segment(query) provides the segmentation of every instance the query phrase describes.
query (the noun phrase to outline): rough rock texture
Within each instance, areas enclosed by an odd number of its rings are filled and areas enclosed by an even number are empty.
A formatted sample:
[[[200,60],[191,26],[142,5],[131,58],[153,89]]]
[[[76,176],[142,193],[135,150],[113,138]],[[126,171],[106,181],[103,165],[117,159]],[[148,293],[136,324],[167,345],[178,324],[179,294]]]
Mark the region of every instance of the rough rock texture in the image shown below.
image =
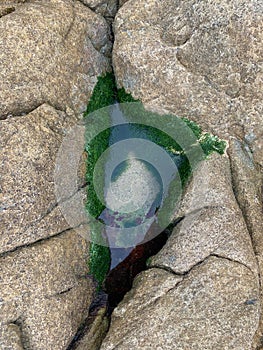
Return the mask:
[[[219,350],[224,349],[237,349],[241,350],[249,349],[257,325],[259,304],[257,287],[253,274],[243,265],[224,259],[210,257],[199,266],[193,269],[184,276],[175,276],[168,272],[157,269],[152,269],[143,273],[137,278],[133,290],[127,294],[124,300],[115,310],[112,317],[112,324],[109,332],[100,350],[124,349],[178,349],[182,350],[211,349]]]
[[[109,26],[103,17],[95,13],[78,1],[64,0],[30,1],[4,1],[0,3],[0,169],[1,176],[0,195],[0,350],[30,350],[35,349],[56,350],[65,350],[72,341],[81,323],[86,319],[95,288],[88,274],[87,266],[89,243],[80,233],[79,218],[83,219],[75,203],[85,200],[85,157],[81,156],[83,127],[73,140],[70,132],[79,120],[80,114],[85,108],[97,80],[97,76],[110,69],[109,56],[111,48]],[[58,160],[62,143],[67,138],[71,141],[64,162],[58,166]],[[72,188],[67,188],[68,180],[72,175],[73,165],[75,170]],[[77,158],[73,147],[81,147]],[[59,184],[66,189],[62,192],[56,191]],[[65,217],[65,207],[70,215]],[[86,225],[81,232],[87,232]],[[75,222],[68,218],[78,218]]]
[[[0,260],[1,270],[0,293],[0,348],[4,350],[9,349],[18,349],[23,343],[23,349],[66,349],[74,336],[79,326],[87,315],[94,288],[92,281],[87,276],[88,269],[86,264],[88,247],[88,243],[72,230],[57,237],[18,250],[12,253],[1,255]]]
[[[254,162],[252,153],[248,146],[245,142],[241,142],[233,138],[230,142],[230,146],[228,152],[230,156],[234,191],[238,202],[242,211],[247,224],[248,229],[250,233],[254,249],[257,259],[259,267],[259,272],[261,279],[261,283],[262,285],[263,265],[263,240],[262,236],[263,228],[263,220],[262,185],[262,173],[259,165]],[[262,337],[263,331],[263,319],[261,318],[260,326],[257,334],[255,338],[255,343],[260,345],[257,349],[263,349],[263,343]]]
[[[0,343],[1,349],[10,350],[24,350],[21,340],[21,332],[19,326],[15,325],[17,324],[12,324],[5,325],[1,325],[0,332]]]
[[[114,312],[109,333],[102,346],[102,350],[135,348],[146,349],[240,349],[250,349],[259,324],[260,308],[260,295],[258,277],[258,268],[250,237],[232,189],[229,157],[213,154],[209,160],[203,162],[196,171],[185,195],[178,215],[185,217],[175,228],[167,243],[157,255],[150,260],[149,265],[150,269],[139,276],[132,290]],[[169,286],[162,284],[170,282]]]
[[[0,253],[58,234],[70,228],[69,224],[61,213],[61,209],[58,205],[58,199],[55,194],[54,173],[58,151],[66,131],[77,119],[73,116],[69,116],[63,112],[59,112],[49,105],[43,105],[27,115],[1,121],[1,135],[0,139],[1,149],[0,161],[1,175],[1,191],[0,196],[1,202],[0,219],[1,223],[0,248]],[[69,201],[73,202],[74,198],[70,198]],[[61,175],[61,182],[64,174]]]
[[[106,315],[106,307],[101,307],[98,312],[96,316],[89,316],[90,320],[90,323],[84,333],[83,337],[78,341],[76,343],[72,348],[72,350],[93,350],[100,349],[101,344],[103,340],[106,335],[108,329],[109,323],[108,317]]]
[[[60,110],[72,109],[76,112],[81,112],[85,110],[89,98],[96,83],[97,76],[110,69],[109,64],[109,59],[104,57],[110,54],[109,28],[104,18],[96,14],[79,2],[68,0],[49,0],[45,1],[32,1],[28,3],[7,5],[16,10],[5,16],[1,17],[0,24],[0,119],[10,115],[19,115],[31,111],[43,103],[48,103]],[[4,10],[4,5],[2,5],[2,13]]]
[[[229,144],[228,153],[230,164],[226,156],[207,168],[205,172],[200,167],[201,183],[193,182],[187,191],[181,211],[178,215],[186,215],[162,251],[152,260],[152,264],[182,274],[209,257],[214,256],[221,257],[240,264],[254,274],[254,284],[260,278],[262,286],[263,267],[262,262],[263,250],[262,233],[263,211],[262,207],[263,131],[263,74],[261,57],[263,53],[263,10],[262,1],[254,0],[249,3],[243,0],[202,2],[195,0],[179,1],[136,0],[129,1],[119,10],[114,23],[115,40],[113,54],[113,63],[118,85],[132,93],[135,98],[141,99],[147,107],[160,112],[171,112],[179,116],[190,118],[202,126],[204,130],[212,132],[227,140]],[[263,349],[263,328],[261,319],[260,325],[253,341],[250,332],[250,342],[229,347],[243,349]],[[249,328],[247,322],[240,330],[245,334]],[[252,318],[255,326],[259,306]],[[227,294],[222,281],[222,296]],[[209,178],[208,191],[205,185]],[[219,321],[222,326],[227,321]],[[193,189],[197,194],[192,197]],[[221,348],[227,348],[222,342]],[[206,348],[217,348],[210,345]]]
[[[114,16],[115,16],[118,9],[118,1],[116,0],[81,0],[81,2],[89,7],[95,12],[101,15],[107,19],[109,19],[113,20]]]
[[[251,239],[240,209],[237,203],[232,189],[230,167],[228,157],[213,153],[209,160],[202,162],[196,171],[184,197],[178,215],[184,218],[175,228],[173,233],[162,250],[152,259],[151,266],[158,266],[167,267],[177,273],[183,273],[190,270],[194,266],[212,254],[227,258],[245,265],[257,276],[257,264],[251,242]]]
[[[113,62],[118,84],[123,86],[137,98],[152,106],[162,107],[163,111],[170,111],[180,116],[185,116],[195,120],[205,128],[225,138],[227,134],[245,138],[254,152],[255,161],[263,164],[262,151],[262,102],[263,98],[262,79],[263,75],[261,58],[263,54],[263,5],[261,0],[255,0],[249,2],[243,0],[208,2],[193,0],[182,1],[166,0],[161,2],[156,0],[136,0],[127,2],[119,11],[115,20],[115,40],[113,56]]]

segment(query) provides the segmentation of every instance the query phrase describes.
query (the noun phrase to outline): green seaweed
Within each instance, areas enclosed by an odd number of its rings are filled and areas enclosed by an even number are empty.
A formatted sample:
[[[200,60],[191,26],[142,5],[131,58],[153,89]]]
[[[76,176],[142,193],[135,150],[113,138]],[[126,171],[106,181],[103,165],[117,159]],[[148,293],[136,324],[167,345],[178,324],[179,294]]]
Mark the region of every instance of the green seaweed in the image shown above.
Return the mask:
[[[114,75],[112,72],[107,72],[105,75],[98,77],[98,80],[88,104],[87,109],[84,115],[84,117],[93,112],[97,110],[110,105],[113,104],[116,98],[116,87]]]
[[[139,100],[134,99],[132,95],[131,94],[126,92],[124,88],[119,88],[121,89],[117,89],[117,99],[119,103],[134,102],[139,102]]]
[[[93,112],[104,107],[112,105],[116,101],[125,105],[120,105],[124,114],[133,121],[132,128],[133,130],[132,137],[144,138],[160,146],[176,161],[180,158],[179,171],[179,175],[183,189],[191,176],[193,170],[189,163],[188,156],[179,144],[167,133],[158,129],[158,123],[154,126],[140,124],[140,120],[145,120],[152,119],[153,115],[158,118],[166,118],[155,113],[150,112],[139,106],[139,113],[132,103],[126,102],[140,102],[133,98],[131,94],[127,93],[124,88],[117,89],[115,79],[113,73],[107,73],[103,76],[99,77],[84,115],[85,118]],[[93,174],[96,163],[102,154],[109,146],[109,140],[111,132],[115,127],[107,129],[101,132],[88,143],[86,144],[87,160],[87,173],[86,177],[88,186],[88,196],[86,207],[89,214],[94,218],[98,219],[100,215],[105,208],[105,204],[100,201],[95,191],[93,183]],[[102,287],[103,282],[109,270],[111,257],[110,256],[110,250],[105,241],[102,235],[100,222],[95,221],[91,223],[91,236],[90,255],[88,264],[90,272],[98,282],[98,290]],[[199,145],[197,148],[201,146],[205,158],[215,151],[223,155],[226,146],[226,142],[211,134],[202,132],[201,126],[186,118],[181,118],[186,129],[190,128]],[[171,183],[169,198],[173,197],[174,201],[169,200],[164,202],[163,209],[161,210],[160,221],[166,215],[165,211],[169,213],[173,212],[177,196],[178,189]],[[100,183],[101,188],[104,188],[104,169],[100,169],[95,181]],[[125,161],[114,175],[117,178],[126,168]],[[109,120],[110,117],[107,111],[102,111],[104,120]],[[173,125],[167,125],[167,130],[174,128]],[[193,143],[191,151],[193,155],[195,146]],[[169,120],[178,118],[179,117],[173,116]],[[197,158],[196,164],[202,159]],[[138,117],[138,123],[134,123]],[[92,124],[87,127],[92,128]]]
[[[87,170],[86,174],[87,186],[87,197],[86,208],[88,212],[92,217],[97,218],[105,208],[105,206],[98,198],[94,188],[93,179],[93,174],[96,163],[103,152],[108,148],[109,142],[110,130],[107,129],[100,133],[88,144],[85,147],[88,156],[87,159]],[[100,289],[104,279],[109,269],[110,263],[110,252],[109,247],[93,242],[98,242],[103,239],[100,226],[96,225],[96,222],[91,222],[90,227],[91,233],[90,256],[88,264],[90,272],[98,282],[98,289]],[[87,109],[84,115],[84,120],[90,113],[107,106],[113,104],[116,96],[115,91],[116,90],[114,77],[113,73],[107,73],[103,76],[99,77],[87,107]],[[97,180],[103,188],[104,183],[104,169],[101,169],[98,175]],[[111,118],[104,112],[104,118]],[[92,124],[87,126],[92,128]]]

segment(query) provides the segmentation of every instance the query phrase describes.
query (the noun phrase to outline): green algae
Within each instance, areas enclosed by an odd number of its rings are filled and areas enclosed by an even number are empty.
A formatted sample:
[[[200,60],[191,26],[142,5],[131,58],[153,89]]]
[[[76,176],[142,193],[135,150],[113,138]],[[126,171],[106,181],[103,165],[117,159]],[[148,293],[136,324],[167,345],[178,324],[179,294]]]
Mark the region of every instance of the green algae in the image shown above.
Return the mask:
[[[106,206],[98,199],[93,182],[93,174],[96,163],[103,152],[108,148],[109,142],[110,130],[107,129],[103,132],[98,134],[90,143],[85,145],[85,147],[87,154],[87,170],[86,174],[87,186],[87,197],[86,208],[88,212],[92,217],[97,218]],[[101,244],[93,243],[103,240],[100,227],[95,221],[90,223],[91,240],[88,265],[90,273],[95,278],[98,283],[98,289],[100,289],[104,279],[109,269],[110,263],[110,251],[106,244]],[[113,73],[107,73],[103,76],[99,77],[87,107],[84,117],[86,119],[90,113],[114,103],[115,99],[115,81]],[[104,183],[104,169],[101,169],[98,180],[102,187]],[[111,118],[108,114],[104,112],[104,118]],[[92,127],[92,125],[88,125],[88,127]]]
[[[134,117],[137,112],[128,102],[138,102],[133,97],[122,88],[117,89],[113,73],[108,73],[103,76],[99,77],[83,118],[87,118],[93,111],[109,106],[116,102],[127,104],[125,105],[120,105],[123,112],[129,122],[129,115],[133,121]],[[156,126],[142,125],[138,119],[138,123],[132,123],[133,133],[132,137],[143,137],[161,147],[169,154],[171,158],[178,159],[180,156],[180,164],[179,171],[182,187],[184,188],[193,171],[187,155],[184,149],[169,135],[165,132],[158,129],[158,123]],[[86,205],[86,209],[91,216],[98,219],[100,215],[105,208],[105,204],[101,202],[97,196],[93,183],[93,174],[96,163],[102,154],[109,146],[109,142],[111,131],[119,126],[115,126],[101,132],[85,146],[87,154],[87,172],[86,176],[88,188],[88,197]],[[90,227],[91,233],[90,255],[88,264],[90,272],[98,282],[98,290],[102,287],[103,282],[109,270],[111,259],[110,250],[101,232],[101,225],[97,225],[96,222],[92,222]],[[201,146],[204,158],[215,151],[221,154],[225,152],[226,142],[211,134],[202,132],[201,126],[186,118],[179,118],[173,115],[172,118],[177,118],[184,122],[185,127],[190,129],[198,142],[199,147]],[[165,200],[160,217],[168,215],[174,211],[175,201]],[[153,115],[158,116],[158,118],[166,118],[155,113],[147,111],[142,107],[139,114],[142,121]],[[100,184],[101,188],[104,188],[104,169],[101,169],[96,179]],[[168,198],[177,198],[177,189],[172,182]],[[104,113],[103,118],[108,121],[111,119],[107,109],[101,113]],[[125,170],[124,163],[121,171]],[[196,164],[202,159],[198,158]],[[88,128],[93,126],[88,123]],[[101,241],[101,244],[96,243]]]

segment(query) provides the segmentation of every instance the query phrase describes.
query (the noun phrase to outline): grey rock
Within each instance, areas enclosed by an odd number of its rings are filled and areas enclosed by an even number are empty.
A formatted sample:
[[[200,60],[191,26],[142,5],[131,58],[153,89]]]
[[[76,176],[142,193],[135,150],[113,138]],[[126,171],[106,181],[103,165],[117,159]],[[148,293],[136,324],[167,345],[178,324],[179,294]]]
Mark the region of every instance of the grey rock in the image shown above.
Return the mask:
[[[118,1],[116,0],[81,0],[81,2],[91,8],[94,12],[99,14],[106,18],[111,18],[113,19],[118,9]]]

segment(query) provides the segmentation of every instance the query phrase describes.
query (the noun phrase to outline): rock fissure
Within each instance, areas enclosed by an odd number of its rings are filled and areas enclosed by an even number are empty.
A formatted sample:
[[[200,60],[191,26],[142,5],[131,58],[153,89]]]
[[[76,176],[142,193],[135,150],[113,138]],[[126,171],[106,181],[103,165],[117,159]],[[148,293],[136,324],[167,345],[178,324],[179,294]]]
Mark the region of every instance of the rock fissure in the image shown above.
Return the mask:
[[[55,238],[60,237],[64,235],[72,230],[72,228],[68,228],[51,236],[46,237],[35,241],[32,243],[24,244],[16,247],[10,250],[4,252],[0,254],[0,258],[6,257],[11,254],[17,252],[18,252],[26,248],[35,247],[40,245],[45,242],[47,242]],[[80,226],[82,225],[81,223]]]
[[[22,349],[20,350],[27,350],[28,348],[29,340],[26,336],[23,331],[23,321],[21,316],[11,323],[9,324],[13,324],[18,327],[18,329],[20,334],[20,338]]]
[[[197,268],[207,261],[209,258],[214,257],[218,258],[219,259],[224,259],[231,262],[239,264],[243,266],[247,269],[254,275],[256,275],[255,274],[250,267],[243,263],[234,259],[228,257],[213,253],[211,253],[203,259],[191,267],[191,268],[184,272],[181,272],[174,270],[168,266],[167,266],[160,264],[154,264],[149,267],[149,269],[156,268],[162,269],[176,276],[181,277],[185,277],[195,269]]]
[[[1,18],[10,14],[15,11],[15,7],[5,7],[5,5],[3,9],[0,8],[0,18]]]
[[[167,107],[168,110],[169,102],[173,113],[178,115],[189,115],[200,116],[200,120],[204,115],[205,123],[211,123],[211,131],[215,127],[215,131],[218,123],[217,117],[222,125],[219,127],[222,136],[227,131],[224,125],[229,125],[227,115],[231,110],[226,110],[224,104],[234,100],[238,107],[235,109],[235,116],[242,117],[242,113],[249,115],[246,124],[253,124],[253,112],[256,114],[260,109],[247,107],[251,92],[251,85],[242,85],[242,94],[244,94],[244,101],[240,101],[241,85],[239,84],[238,75],[231,66],[236,56],[242,63],[253,59],[256,62],[257,54],[260,58],[260,53],[255,50],[254,43],[257,43],[258,48],[257,31],[249,30],[258,24],[255,16],[254,22],[245,21],[247,14],[251,12],[253,17],[253,10],[248,3],[247,7],[235,1],[231,5],[239,15],[235,20],[237,22],[244,18],[245,25],[242,26],[242,35],[239,36],[239,23],[232,23],[231,21],[222,21],[223,26],[220,21],[228,13],[229,4],[222,3],[220,5],[207,4],[203,9],[199,2],[192,2],[187,5],[187,8],[194,7],[194,10],[187,11],[171,1],[165,1],[158,5],[158,2],[144,2],[140,0],[133,2],[131,1],[125,6],[125,11],[120,11],[115,21],[116,22],[115,34],[118,42],[115,42],[114,64],[111,62],[105,63],[105,56],[112,56],[112,48],[108,49],[107,42],[110,41],[105,32],[105,40],[101,35],[98,41],[93,40],[93,31],[96,31],[99,26],[95,20],[92,30],[84,30],[87,33],[84,35],[89,38],[89,43],[84,49],[89,52],[92,63],[88,68],[85,66],[82,72],[82,65],[86,65],[87,57],[81,58],[81,61],[74,66],[77,67],[75,70],[70,67],[67,73],[62,72],[57,82],[50,81],[51,83],[42,91],[42,87],[30,90],[28,95],[23,101],[24,92],[18,91],[18,102],[11,102],[9,110],[9,100],[5,106],[5,103],[11,95],[12,88],[4,86],[7,93],[1,101],[4,101],[2,115],[0,117],[1,121],[26,115],[28,113],[33,111],[42,105],[42,103],[38,105],[35,101],[48,101],[56,110],[63,113],[72,108],[74,103],[74,114],[83,111],[83,101],[85,101],[85,97],[76,97],[79,91],[87,96],[87,90],[89,95],[94,85],[95,78],[110,68],[113,70],[113,64],[116,71],[116,79],[119,86],[128,85],[134,96],[141,96],[144,102],[148,99],[150,102],[151,94],[157,97],[155,102],[157,106],[159,104]],[[204,308],[206,310],[206,305],[203,303],[202,310],[197,302],[191,311],[191,300],[187,298],[192,292],[194,302],[198,299],[198,283],[194,286],[197,290],[189,291],[187,285],[185,295],[181,298],[181,295],[175,293],[173,306],[180,317],[175,323],[176,315],[169,319],[169,314],[168,317],[169,323],[166,322],[165,313],[171,305],[169,303],[164,305],[164,308],[160,310],[151,309],[150,306],[165,299],[165,295],[161,295],[148,304],[145,301],[144,294],[139,295],[139,302],[141,297],[145,306],[140,309],[141,319],[136,316],[136,324],[131,323],[127,330],[124,334],[121,323],[117,323],[118,332],[115,333],[117,338],[120,332],[121,336],[115,343],[112,341],[110,345],[107,339],[101,349],[145,348],[151,346],[152,349],[154,346],[168,350],[170,340],[174,349],[174,344],[183,349],[189,349],[192,345],[195,349],[212,348],[216,349],[217,346],[221,348],[238,350],[242,348],[250,348],[250,335],[255,327],[256,311],[253,315],[251,309],[258,305],[258,300],[254,296],[258,287],[255,283],[257,278],[252,279],[251,274],[254,276],[255,273],[249,264],[251,262],[249,254],[234,255],[240,247],[240,251],[245,247],[234,246],[235,240],[230,241],[229,245],[223,246],[218,250],[222,253],[222,249],[232,249],[233,255],[230,258],[213,252],[184,272],[175,273],[176,270],[162,264],[154,264],[143,272],[142,275],[152,270],[165,271],[168,278],[182,278],[174,287],[165,287],[166,294],[172,294],[174,290],[182,286],[180,285],[192,272],[195,276],[196,281],[202,280],[202,273],[198,274],[203,269],[204,281],[209,280],[211,274],[210,292],[203,296],[205,298],[208,296],[207,300],[204,299],[208,303],[208,313],[202,313]],[[74,337],[74,332],[83,321],[80,314],[85,314],[83,310],[88,303],[83,299],[78,310],[75,306],[88,289],[85,287],[76,290],[76,294],[71,298],[72,290],[74,288],[71,283],[65,283],[61,288],[61,292],[50,294],[51,296],[64,296],[56,299],[65,299],[67,308],[64,308],[63,304],[43,304],[47,315],[42,316],[39,306],[43,301],[37,299],[35,305],[26,308],[29,315],[25,316],[25,320],[19,319],[12,323],[19,328],[23,345],[22,347],[25,350],[31,348],[59,349],[69,343],[68,340]],[[147,38],[150,36],[154,37],[155,30],[159,32],[162,26],[165,26],[166,19],[160,15],[161,18],[157,18],[159,11],[163,15],[164,8],[169,16],[172,11],[178,8],[181,11],[177,20],[179,24],[179,29],[172,28],[172,34],[176,34],[186,50],[185,54],[181,60],[180,53],[176,55],[179,64],[175,67],[175,64],[170,65],[170,58],[163,55],[164,60],[162,61],[162,55],[158,56],[159,52],[155,51],[155,47],[151,47],[151,43],[147,44]],[[96,2],[98,5],[88,6],[89,0],[79,0],[79,3],[74,3],[71,9],[73,11],[73,19],[65,29],[62,36],[62,43],[69,41],[69,52],[77,43],[75,35],[79,31],[81,32],[84,27],[81,27],[76,11],[79,13],[78,6],[83,5],[82,10],[85,11],[84,6],[100,14],[103,17],[111,24],[116,15],[112,15],[112,9],[109,2],[100,7],[103,1]],[[260,270],[260,256],[261,251],[255,239],[253,222],[251,224],[249,210],[246,209],[244,201],[241,201],[238,195],[243,190],[236,186],[234,172],[231,169],[232,185],[236,201],[243,215],[236,216],[244,219],[257,260],[259,285],[262,286],[262,274]],[[21,245],[11,250],[0,254],[0,258],[6,257],[8,261],[10,258],[10,253],[21,252],[23,248],[38,247],[41,243],[49,243],[50,240],[61,236],[63,239],[73,228],[63,229],[52,236],[42,238],[32,243]],[[77,237],[67,247],[61,248],[58,254],[66,258],[66,255],[71,257],[68,260],[63,258],[56,261],[57,253],[50,260],[55,261],[53,265],[60,269],[64,263],[70,265],[73,270],[75,267],[75,258],[81,255],[81,247],[75,257],[74,249],[73,253],[66,253],[70,248],[73,245]],[[197,17],[206,18],[207,24],[204,28],[204,42],[200,40],[199,28],[194,28],[195,36],[183,28],[185,19],[189,19],[195,24],[195,12]],[[68,7],[62,17],[64,21],[69,18],[70,11],[68,11],[71,2],[67,2],[66,6],[62,0],[58,2],[58,8],[55,1],[49,3],[52,3],[52,11],[49,12],[49,6],[46,4],[41,17],[44,19],[52,16],[61,9]],[[53,67],[51,71],[42,75],[40,81],[47,81],[47,77],[51,75],[51,77],[57,68],[62,70],[61,67],[67,66],[68,56],[62,54],[63,58],[61,66],[58,62],[60,53],[58,48],[54,63],[50,57],[45,60]],[[61,203],[52,203],[47,210],[43,209],[39,211],[41,214],[36,215],[37,218],[35,221],[32,214],[33,221],[26,226],[26,231],[30,231],[31,224],[40,223],[43,219],[48,218]],[[226,208],[229,202],[221,205],[210,206],[209,204],[192,211],[190,210],[182,215],[179,220],[182,220],[205,209],[210,209],[220,210]],[[223,286],[221,293],[226,291],[226,299],[230,296],[229,304],[222,304],[222,294],[220,294],[220,292],[214,291],[213,288],[216,283],[216,277],[220,276],[220,283],[217,286],[219,289]],[[225,82],[234,71],[234,92],[225,91],[225,96],[221,93],[224,92]],[[14,272],[17,269],[17,276],[25,274],[25,262],[23,260],[20,266],[19,263],[13,267]],[[33,280],[32,286],[43,284],[50,288],[56,281],[51,280],[51,283],[46,283],[44,278]],[[0,8],[0,17],[11,15],[17,8],[9,6],[2,13]],[[62,309],[58,311],[59,318],[48,318],[49,310],[59,307]],[[49,339],[45,339],[45,331],[42,325],[53,324]],[[74,339],[68,350],[70,349],[80,350],[82,345]],[[57,85],[62,86],[61,82],[64,81],[66,86],[71,81],[65,91],[57,98],[60,89],[57,88]],[[63,136],[52,126],[47,125],[52,132],[52,138],[59,141],[55,134]],[[153,292],[158,292],[163,287],[158,285],[158,288],[153,283],[148,290],[143,291],[146,295],[152,287]],[[85,275],[79,271],[83,271],[83,266],[79,267],[76,276],[85,282]],[[52,37],[47,37],[46,41],[51,43],[56,40],[56,29],[52,31]],[[212,47],[214,42],[222,42],[223,53],[218,51],[218,46]],[[149,280],[141,280],[139,285],[136,284],[132,287],[136,293],[139,287]],[[51,22],[54,24],[54,29],[57,25],[60,29],[63,23],[56,22],[55,15]],[[55,87],[53,93],[56,97],[50,97],[46,90]],[[254,93],[256,102],[252,104],[257,104],[257,99],[260,100],[260,93],[255,90]],[[60,270],[58,281],[62,275],[71,274],[66,270]],[[131,309],[125,316],[125,322],[130,322]],[[29,103],[31,109],[35,105],[38,106],[28,111],[22,106]],[[43,52],[54,52],[51,44],[50,47],[47,46]],[[236,299],[228,287],[231,283],[237,297]],[[239,51],[233,57],[231,47],[236,47]],[[30,5],[27,10],[29,14],[23,23],[30,21]],[[238,126],[237,129],[242,129],[244,136],[248,127]],[[162,78],[160,72],[164,72],[164,75],[167,78],[162,86]],[[220,233],[221,218],[215,217],[219,223],[217,227]],[[220,68],[224,67],[224,71],[228,73],[220,76]],[[211,264],[209,265],[210,259],[216,259],[215,271],[213,270],[213,264],[215,261],[211,261]],[[246,50],[245,54],[242,53],[242,45],[251,49]],[[240,233],[244,232],[243,225],[237,226],[237,230],[240,229]],[[88,86],[81,79],[87,80],[90,78],[91,83]],[[117,8],[126,1],[116,1]],[[141,41],[140,34],[146,38],[146,44]],[[24,57],[27,52],[31,52],[32,48],[30,46],[25,50]],[[10,301],[18,299],[16,295],[10,296]],[[65,95],[67,100],[70,100],[69,106],[63,108],[68,102],[65,102]],[[18,136],[15,132],[7,142]],[[214,52],[218,53],[219,61],[214,58]],[[29,70],[29,77],[32,75],[34,78],[35,72]],[[87,14],[88,22],[91,23],[91,14]],[[23,32],[23,28],[16,31],[24,33],[21,38],[17,35],[20,40],[26,32]],[[76,57],[83,54],[83,57],[86,55],[83,52],[77,52]],[[46,29],[48,23],[44,22],[40,24]],[[69,98],[68,95],[72,88],[75,91]],[[136,45],[140,45],[140,52],[136,52]],[[107,54],[103,57],[99,54],[106,50]],[[43,264],[45,266],[45,261],[40,261],[39,270]],[[242,240],[245,237],[245,233],[238,242],[242,245]],[[182,335],[179,337],[174,333],[174,329]],[[190,60],[196,59],[195,68]],[[132,54],[129,45],[132,37]],[[42,46],[37,36],[36,44]],[[27,232],[20,233],[27,239]],[[226,269],[233,264],[233,273],[229,267],[229,271]],[[13,277],[9,280],[16,284],[16,280]],[[187,72],[176,74],[176,69],[180,72],[184,70]],[[77,189],[85,189],[86,183]],[[39,249],[38,255],[42,256],[42,249]],[[199,40],[200,43],[200,51],[196,44]],[[137,68],[143,66],[146,74],[140,69]],[[13,116],[12,111],[18,111],[19,113]],[[223,225],[223,228],[227,234],[228,228]],[[246,300],[242,305],[239,305],[240,300]],[[31,56],[31,67],[35,64]],[[159,328],[155,324],[159,317]],[[74,197],[75,193],[69,198],[64,199],[66,201]],[[248,145],[254,153],[254,146]],[[74,261],[74,268],[68,260]],[[65,315],[65,322],[59,323]],[[202,324],[199,324],[198,317],[202,319]],[[202,334],[202,329],[206,329],[205,335]],[[208,269],[204,269],[207,262],[209,266]],[[94,346],[94,349],[99,349],[100,345]],[[190,317],[188,318],[187,310],[189,308]],[[233,85],[230,78],[230,83],[226,82],[230,86]],[[210,85],[204,88],[204,82]],[[229,264],[220,264],[223,261],[228,262]],[[19,4],[19,11],[24,6]],[[79,40],[82,43],[83,39],[80,35]],[[30,211],[33,205],[29,202]],[[185,240],[196,237],[185,237]],[[83,335],[85,337],[86,330],[84,328]],[[99,62],[100,68],[94,63]],[[21,81],[16,86],[22,86]],[[136,25],[140,30],[136,32]],[[228,35],[232,35],[230,42]],[[157,85],[157,92],[153,91]],[[244,239],[244,246],[248,242]],[[73,320],[74,325],[71,326],[71,320]],[[113,322],[113,329],[117,325]],[[129,343],[129,336],[133,340]],[[39,10],[42,6],[39,1]],[[147,309],[150,309],[149,314],[147,315]],[[216,311],[219,310],[219,319]],[[216,319],[216,328],[213,324]],[[84,12],[80,14],[85,18]],[[79,315],[72,316],[74,312]],[[64,333],[59,334],[63,328]],[[158,22],[158,26],[152,25]],[[23,81],[26,81],[27,73]],[[150,80],[153,79],[154,83],[153,85]],[[176,92],[172,86],[176,86]],[[53,181],[47,180],[47,184]],[[215,248],[218,241],[215,240]],[[201,242],[197,248],[205,242]],[[244,288],[241,288],[244,280]],[[211,293],[212,296],[210,301],[209,296]],[[190,52],[195,50],[194,55]],[[26,289],[22,286],[21,291]],[[219,332],[223,329],[224,334]],[[228,339],[224,338],[227,333]],[[156,65],[161,68],[157,70]],[[262,316],[262,310],[260,311],[260,316]],[[1,50],[0,55],[5,51]],[[76,31],[72,29],[76,26]],[[5,113],[10,110],[10,114]],[[25,113],[20,113],[22,109]],[[247,257],[248,264],[245,263]],[[182,308],[187,305],[187,309]],[[141,328],[142,331],[136,332]],[[215,18],[220,17],[218,21]],[[13,28],[13,25],[10,25],[10,28]],[[128,38],[127,33],[131,35]],[[204,56],[204,47],[205,47],[205,56]],[[10,69],[7,69],[7,72],[10,72]],[[10,271],[11,277],[13,271]],[[239,300],[239,291],[241,296]],[[12,312],[12,306],[9,311]],[[211,312],[214,316],[211,318]],[[160,330],[163,322],[163,328]],[[225,31],[224,28],[230,29]],[[29,301],[34,303],[35,300]],[[118,27],[118,23],[122,25]],[[60,41],[61,36],[58,35]],[[153,40],[155,46],[156,41]],[[37,68],[41,72],[38,65]],[[206,102],[202,105],[202,101]],[[48,228],[50,233],[52,230]],[[185,293],[181,290],[181,294]],[[136,295],[135,295],[135,303],[136,303]],[[192,323],[192,319],[196,320]],[[27,2],[22,0],[22,3]],[[31,181],[34,184],[34,179]],[[84,246],[83,242],[80,245]],[[181,300],[181,303],[176,301]],[[35,10],[38,11],[37,6]],[[131,318],[135,316],[132,314]],[[110,330],[110,337],[112,333]],[[82,73],[85,71],[87,74]],[[186,79],[184,78],[187,73]],[[49,302],[52,298],[48,299]],[[158,313],[161,311],[163,314]],[[243,323],[238,320],[244,321]],[[261,347],[258,345],[259,350]],[[37,21],[35,21],[37,27]],[[48,274],[48,268],[46,274]]]
[[[67,30],[63,37],[62,43],[63,42],[64,44],[67,40],[74,26],[76,18],[75,5],[73,2],[72,9],[72,19],[70,25],[69,25]]]

